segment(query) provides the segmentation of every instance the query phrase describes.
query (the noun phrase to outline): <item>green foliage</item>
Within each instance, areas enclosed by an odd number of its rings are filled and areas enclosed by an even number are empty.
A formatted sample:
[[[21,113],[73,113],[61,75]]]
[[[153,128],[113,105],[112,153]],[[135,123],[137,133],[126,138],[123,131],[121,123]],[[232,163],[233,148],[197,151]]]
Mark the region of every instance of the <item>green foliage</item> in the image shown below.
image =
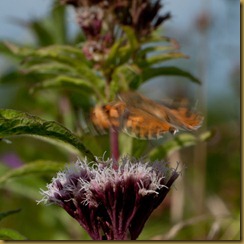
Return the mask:
[[[61,125],[53,121],[46,121],[35,116],[25,113],[13,110],[8,110],[0,109],[0,137],[4,137],[16,135],[28,135],[41,136],[52,139],[61,141],[67,143],[71,145],[77,149],[83,154],[87,156],[91,160],[95,161],[95,157],[83,144],[79,138],[67,129]]]
[[[10,215],[17,213],[21,211],[21,209],[15,209],[17,210],[13,210],[5,212],[0,213],[0,221]]]
[[[28,175],[36,175],[34,174],[41,175],[54,174],[58,171],[62,169],[64,165],[65,164],[60,162],[56,162],[45,160],[37,160],[37,161],[29,163],[28,164],[16,169],[9,170],[7,173],[2,176],[0,176],[0,185],[4,183],[8,180],[17,177],[22,177]]]
[[[37,88],[69,88],[73,89],[79,87],[79,89],[89,89],[92,96],[92,92],[100,98],[101,98],[102,90],[104,87],[104,81],[98,76],[97,72],[94,72],[89,61],[85,57],[82,53],[80,49],[74,47],[62,45],[54,45],[42,48],[36,50],[32,48],[20,48],[15,45],[10,43],[6,43],[10,50],[16,55],[22,57],[25,61],[23,64],[23,69],[26,73],[30,73],[34,72],[44,77],[42,82],[34,85],[33,89]]]
[[[174,39],[163,37],[156,31],[140,40],[136,36],[134,30],[128,26],[121,26],[121,36],[115,39],[113,43],[99,60],[88,59],[82,49],[86,40],[79,32],[73,39],[68,34],[68,28],[66,19],[67,9],[55,3],[48,16],[41,20],[34,20],[23,25],[31,31],[35,39],[35,44],[15,43],[10,41],[0,42],[0,53],[11,59],[11,65],[0,77],[1,94],[0,99],[8,98],[3,107],[9,107],[14,109],[0,109],[0,156],[13,152],[21,158],[22,165],[16,168],[0,164],[0,182],[3,207],[13,209],[21,208],[26,210],[22,217],[18,210],[7,211],[0,214],[0,218],[8,228],[0,228],[0,239],[11,240],[20,240],[41,238],[46,239],[90,239],[87,235],[81,232],[80,228],[70,217],[58,210],[45,208],[40,205],[36,206],[35,200],[40,197],[38,189],[43,188],[47,181],[68,162],[74,161],[74,155],[87,156],[90,160],[95,161],[95,156],[109,156],[110,148],[108,135],[95,135],[89,125],[89,113],[92,106],[106,103],[114,99],[117,93],[130,90],[138,90],[144,84],[155,78],[163,76],[177,76],[183,78],[182,82],[189,81],[196,85],[200,85],[201,81],[188,71],[174,66],[171,61],[182,59],[187,59],[188,56],[179,51],[178,45]],[[223,134],[223,138],[213,140],[220,140],[220,146],[214,142],[209,149],[207,170],[209,176],[206,189],[208,195],[213,191],[219,192],[227,200],[231,197],[234,207],[239,206],[239,196],[231,196],[230,192],[238,192],[239,188],[238,180],[240,167],[236,162],[240,161],[239,148],[237,144],[238,136],[228,132],[227,126],[233,128],[233,124],[220,126],[226,117],[230,117],[228,113],[223,114],[223,108],[213,105],[209,124],[214,124]],[[194,135],[187,133],[182,133],[168,139],[155,142],[140,141],[123,134],[120,135],[120,152],[124,154],[128,153],[136,157],[146,157],[151,160],[166,158],[176,151],[202,143],[207,143],[215,134],[210,130]],[[153,237],[152,232],[160,234],[169,229],[169,211],[167,207],[153,219],[139,239],[143,240]],[[176,238],[180,239],[207,236],[206,231],[196,235],[193,223],[186,235],[180,233]],[[34,220],[36,229],[30,232],[29,226],[22,224]],[[222,230],[228,231],[229,222],[221,225]],[[4,138],[13,140],[12,144],[3,143]],[[30,136],[38,140],[29,141],[23,136]],[[239,219],[235,219],[234,226],[238,230]],[[15,221],[10,221],[8,216],[16,217]],[[232,239],[238,239],[235,234],[231,234]],[[228,181],[222,181],[228,174]],[[17,111],[25,109],[28,113]],[[12,229],[20,230],[23,235]],[[188,186],[186,190],[192,193]],[[184,217],[190,214],[186,211]],[[171,60],[170,66],[166,63]],[[62,148],[69,149],[63,152]],[[55,144],[53,148],[49,143]],[[189,206],[193,204],[191,199]]]
[[[213,133],[209,131],[207,131],[197,136],[195,136],[191,134],[187,133],[183,133],[176,136],[171,140],[163,144],[156,147],[150,152],[149,156],[152,161],[157,159],[164,158],[165,158],[172,153],[177,150],[179,150],[183,148],[195,145],[199,142],[207,141],[208,140],[212,137]]]
[[[150,38],[146,46],[142,43],[138,43],[137,39],[132,29],[128,27],[124,28],[125,34],[125,39],[120,39],[115,42],[111,48],[107,58],[103,65],[104,72],[110,80],[111,99],[113,99],[115,94],[121,91],[125,91],[130,89],[137,90],[143,83],[148,82],[155,77],[164,76],[180,76],[188,79],[193,82],[200,84],[200,80],[195,77],[189,72],[176,67],[166,66],[165,67],[164,62],[171,60],[182,58],[188,58],[186,55],[178,51],[174,43],[171,39],[167,39],[167,42],[163,44],[154,42],[150,43]]]
[[[3,228],[1,229],[0,230],[0,239],[5,240],[27,240],[27,238],[23,236],[23,235],[16,231],[11,229]]]
[[[5,228],[0,228],[0,241],[1,239],[6,240],[26,240],[27,238],[23,236],[23,235],[16,231],[11,229]],[[5,212],[1,212],[0,215],[0,221],[9,216],[20,212],[22,210],[20,209],[15,209],[17,210],[13,210]]]

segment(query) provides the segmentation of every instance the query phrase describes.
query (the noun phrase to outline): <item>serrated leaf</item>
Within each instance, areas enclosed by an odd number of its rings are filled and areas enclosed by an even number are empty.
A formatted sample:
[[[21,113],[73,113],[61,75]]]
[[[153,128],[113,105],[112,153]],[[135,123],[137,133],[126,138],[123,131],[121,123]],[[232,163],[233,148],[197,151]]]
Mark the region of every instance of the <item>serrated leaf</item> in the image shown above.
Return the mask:
[[[45,160],[39,160],[32,162],[15,169],[13,169],[7,172],[2,176],[0,178],[0,184],[2,184],[8,180],[13,178],[16,177],[21,177],[27,175],[34,174],[38,174],[38,175],[42,174],[46,174],[55,173],[61,169],[62,169],[65,164],[65,163],[58,162]]]
[[[0,231],[0,239],[3,240],[27,240],[27,238],[18,232],[14,230],[6,228],[1,228]]]
[[[44,120],[36,116],[30,115],[30,114],[9,109],[0,109],[0,137],[4,137],[18,135],[35,135],[53,139],[56,140],[61,141],[73,146],[90,159],[96,161],[94,156],[83,144],[79,137],[75,135],[69,130],[57,122]]]
[[[151,160],[162,159],[169,155],[171,153],[182,148],[183,148],[195,145],[197,142],[201,141],[205,141],[209,139],[211,137],[212,133],[210,131],[209,133],[203,132],[204,136],[195,136],[191,134],[187,133],[183,133],[179,135],[174,137],[174,139],[164,143],[163,145],[157,146],[159,147],[153,149],[150,153],[149,156]]]
[[[0,221],[8,216],[13,215],[11,214],[15,214],[21,211],[21,209],[15,209],[17,210],[13,210],[5,212],[0,212]]]

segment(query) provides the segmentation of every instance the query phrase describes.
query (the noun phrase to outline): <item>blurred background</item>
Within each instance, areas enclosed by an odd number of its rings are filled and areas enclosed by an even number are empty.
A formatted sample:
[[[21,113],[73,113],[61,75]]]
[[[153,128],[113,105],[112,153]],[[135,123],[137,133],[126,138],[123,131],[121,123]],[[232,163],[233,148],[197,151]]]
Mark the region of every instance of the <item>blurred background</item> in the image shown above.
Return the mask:
[[[162,34],[176,39],[180,46],[182,52],[190,57],[186,60],[168,61],[173,64],[188,70],[202,81],[202,85],[187,82],[182,78],[169,77],[151,80],[143,85],[139,90],[144,94],[155,99],[170,98],[179,96],[189,98],[204,115],[205,119],[201,130],[211,130],[213,135],[209,141],[171,153],[167,159],[171,162],[183,161],[184,167],[182,177],[176,181],[175,187],[160,207],[153,213],[139,239],[207,240],[240,240],[240,234],[240,128],[240,3],[236,0],[170,0],[164,2],[163,12],[170,11],[173,17],[164,24]],[[87,235],[73,219],[56,206],[48,206],[36,205],[36,200],[40,199],[39,188],[44,188],[46,183],[50,181],[52,175],[44,177],[34,177],[28,176],[14,179],[1,186],[0,212],[21,209],[18,214],[12,215],[0,222],[0,228],[10,228],[14,229],[31,240],[72,240],[89,239]],[[11,41],[38,47],[54,43],[67,44],[77,43],[82,38],[76,25],[73,8],[67,8],[67,13],[63,15],[66,27],[64,33],[55,26],[56,21],[61,21],[54,9],[61,8],[51,0],[2,0],[0,4],[0,41]],[[20,60],[7,56],[2,52],[0,62],[0,107],[17,109],[34,114],[46,119],[56,119],[62,110],[62,104],[51,106],[58,102],[58,91],[41,91],[35,97],[26,90],[27,83],[24,76],[16,77],[16,73]],[[0,175],[4,174],[8,168],[15,167],[39,159],[67,161],[71,159],[67,152],[53,145],[31,138],[17,137],[11,139],[11,144],[0,141]]]

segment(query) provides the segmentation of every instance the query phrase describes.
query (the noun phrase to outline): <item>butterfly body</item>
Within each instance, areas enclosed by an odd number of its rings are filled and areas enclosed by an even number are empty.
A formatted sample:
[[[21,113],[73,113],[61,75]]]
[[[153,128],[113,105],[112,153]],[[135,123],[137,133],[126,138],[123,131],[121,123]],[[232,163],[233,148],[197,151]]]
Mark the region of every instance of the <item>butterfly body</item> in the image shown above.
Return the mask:
[[[119,95],[117,100],[103,106],[97,106],[92,110],[91,119],[94,125],[101,131],[108,129],[111,127],[116,130],[120,130],[134,137],[141,139],[147,139],[149,140],[161,138],[167,132],[174,134],[179,130],[188,130],[190,131],[198,129],[201,125],[203,117],[197,113],[191,111],[184,106],[175,108],[171,108],[151,100],[135,92],[127,92]]]

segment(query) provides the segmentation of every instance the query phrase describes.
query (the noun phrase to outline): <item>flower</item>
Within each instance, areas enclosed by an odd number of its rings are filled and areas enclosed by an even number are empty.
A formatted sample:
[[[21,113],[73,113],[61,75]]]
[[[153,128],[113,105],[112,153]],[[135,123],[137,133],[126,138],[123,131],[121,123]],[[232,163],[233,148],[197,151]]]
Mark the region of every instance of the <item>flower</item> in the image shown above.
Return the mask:
[[[126,1],[118,1],[120,0],[116,1],[115,0],[114,13],[120,24],[130,26],[133,28],[136,33],[138,38],[142,38],[146,36],[151,34],[151,32],[159,27],[164,21],[168,20],[171,16],[169,12],[163,15],[159,12],[163,7],[160,0],[152,1],[154,0],[148,0],[144,1],[140,0]]]
[[[137,239],[143,228],[145,223],[154,209],[161,203],[169,191],[172,184],[177,178],[179,174],[176,169],[170,168],[166,162],[158,161],[151,163],[144,162],[140,160],[130,159],[127,155],[119,160],[119,166],[115,169],[113,162],[111,159],[89,167],[89,164],[86,159],[82,161],[78,160],[75,164],[68,165],[63,172],[59,172],[49,185],[47,185],[47,190],[41,190],[41,193],[44,197],[40,202],[59,205],[67,211],[72,217],[76,219],[79,223],[89,234],[93,240],[116,240]]]
[[[123,26],[129,27],[134,31],[137,38],[139,39],[148,37],[151,33],[159,27],[164,21],[168,20],[171,16],[169,12],[162,14],[161,10],[163,7],[160,0],[135,0],[131,1],[125,0],[113,0],[109,1],[105,0],[60,0],[61,4],[71,5],[75,8],[76,14],[76,22],[83,32],[86,39],[86,45],[83,49],[84,53],[89,60],[93,60],[100,63],[103,59],[99,56],[106,56],[115,41],[122,38],[124,30],[123,31]]]

